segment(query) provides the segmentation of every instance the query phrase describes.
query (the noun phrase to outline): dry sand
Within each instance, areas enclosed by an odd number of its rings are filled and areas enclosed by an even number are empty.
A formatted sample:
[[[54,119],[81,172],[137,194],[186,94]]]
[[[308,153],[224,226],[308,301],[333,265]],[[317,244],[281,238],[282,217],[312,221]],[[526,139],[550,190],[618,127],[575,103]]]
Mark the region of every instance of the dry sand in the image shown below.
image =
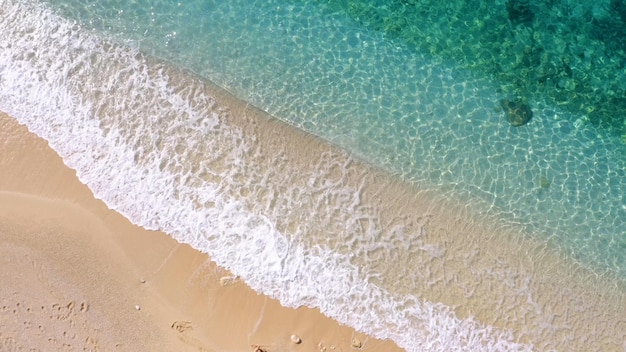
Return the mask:
[[[87,187],[80,183],[75,174],[46,143],[8,116],[0,113],[0,283],[0,351],[110,351],[254,351],[257,345],[264,351],[402,351],[395,344],[370,338],[323,316],[318,310],[305,308],[295,309],[284,308],[275,300],[257,294],[227,271],[216,266],[208,256],[177,242],[164,233],[148,231],[136,226],[95,198]],[[292,335],[299,336],[301,343],[292,343]]]

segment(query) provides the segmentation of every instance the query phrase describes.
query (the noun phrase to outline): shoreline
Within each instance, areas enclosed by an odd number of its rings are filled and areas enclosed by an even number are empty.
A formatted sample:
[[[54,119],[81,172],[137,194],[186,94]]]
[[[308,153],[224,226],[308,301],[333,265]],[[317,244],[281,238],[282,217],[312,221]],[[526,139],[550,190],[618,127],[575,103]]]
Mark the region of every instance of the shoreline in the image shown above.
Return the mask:
[[[25,347],[47,349],[70,346],[104,350],[253,351],[255,345],[266,351],[350,351],[359,342],[363,351],[403,351],[392,342],[376,340],[323,316],[318,310],[304,307],[298,309],[284,308],[275,300],[256,293],[225,270],[216,266],[208,256],[174,240],[164,233],[139,228],[95,198],[44,140],[29,132],[10,117],[0,114],[3,137],[0,180],[0,232],[4,262],[0,275],[4,282],[14,283],[2,288],[2,311],[7,312],[0,321],[0,346],[7,348]],[[291,341],[292,333],[303,340],[299,345]],[[20,261],[26,250],[31,261]]]
[[[21,333],[20,324],[45,341],[45,318],[69,321],[70,332],[57,330],[60,339],[47,341],[62,344],[102,342],[111,348],[133,343],[133,335],[151,341],[160,336],[153,349],[284,350],[334,350],[358,346],[354,338],[370,347],[375,341],[322,319],[324,314],[376,336],[390,338],[408,351],[466,349],[620,351],[626,336],[626,291],[624,281],[598,275],[554,247],[482,207],[480,200],[458,198],[436,186],[409,185],[333,145],[282,122],[187,71],[92,36],[66,22],[51,21],[32,38],[18,31],[6,55],[7,80],[3,80],[5,108],[33,131],[46,138],[62,158],[9,117],[2,117],[1,198],[3,202],[2,233],[7,239],[5,281],[14,283],[7,295],[18,300],[1,306],[15,319],[7,323],[8,343]],[[208,252],[213,260],[233,270],[257,291],[279,299],[287,306],[313,306],[320,310],[300,308],[284,314],[276,302],[250,290],[232,274],[215,266],[201,251]],[[38,51],[46,60],[21,60],[22,52]],[[75,36],[85,39],[70,46],[56,39]],[[50,71],[47,62],[58,62],[65,70]],[[29,23],[38,18],[29,11],[21,22]],[[141,230],[128,221],[147,227],[168,233]],[[107,202],[96,201],[84,183]],[[63,163],[76,168],[80,181]],[[179,245],[172,237],[195,246]],[[341,346],[332,342],[336,332]],[[57,60],[63,57],[77,57],[70,61]]]
[[[588,351],[588,341],[594,341],[597,351],[619,351],[619,340],[626,337],[626,288],[608,278],[599,276],[548,247],[545,243],[528,238],[514,226],[503,224],[491,215],[479,215],[459,200],[448,199],[430,190],[418,190],[375,168],[348,157],[335,147],[275,119],[209,82],[204,82],[203,94],[212,97],[225,114],[229,126],[240,128],[246,138],[254,140],[262,158],[281,155],[280,174],[311,173],[330,156],[331,165],[346,158],[350,161],[339,186],[360,189],[360,203],[387,205],[380,208],[381,226],[393,226],[393,219],[403,219],[406,234],[420,234],[421,238],[411,240],[412,254],[399,247],[388,253],[408,267],[427,269],[407,272],[386,270],[384,260],[380,264],[385,282],[372,282],[393,290],[394,296],[413,295],[423,302],[444,305],[465,328],[495,329],[503,339],[509,331],[513,341],[532,345],[540,351],[566,347],[573,351]],[[206,256],[186,245],[180,245],[166,233],[142,230],[92,196],[91,191],[77,179],[76,175],[46,143],[8,116],[2,115],[6,154],[0,163],[0,169],[7,170],[2,176],[2,189],[80,204],[114,229],[110,233],[128,233],[128,236],[114,236],[126,257],[133,260],[141,273],[130,279],[136,286],[138,281],[147,280],[142,286],[165,300],[157,311],[182,312],[193,317],[181,318],[171,314],[160,325],[169,341],[192,349],[248,351],[259,345],[267,351],[315,351],[352,350],[352,339],[356,337],[362,344],[361,350],[403,351],[396,344],[367,337],[324,316],[318,309],[300,308],[295,310],[281,307],[277,301],[259,295],[242,283],[225,287],[220,286],[220,280],[230,281],[233,275],[214,265]],[[406,342],[406,331],[390,326],[387,335]],[[331,245],[343,255],[353,250],[338,239]],[[219,318],[198,313],[198,304],[216,314]],[[358,255],[355,259],[359,265],[369,265],[368,270],[378,270]],[[178,287],[191,285],[195,294],[177,291]],[[301,336],[303,344],[293,345],[290,334]],[[424,327],[422,334],[439,333],[438,328]],[[336,178],[332,166],[321,177]],[[227,298],[233,295],[244,299],[246,306]],[[239,334],[235,337],[223,329],[236,329]],[[173,75],[189,73],[173,70]],[[212,293],[209,297],[200,297],[208,291]],[[114,316],[128,314],[117,311]],[[234,308],[237,313],[223,309]]]
[[[231,286],[233,275],[218,267],[204,254],[177,242],[165,233],[141,229],[94,197],[91,191],[77,179],[76,175],[46,143],[10,117],[0,113],[2,130],[6,135],[0,162],[2,191],[41,202],[58,202],[78,208],[107,229],[98,238],[105,238],[136,272],[123,280],[132,283],[130,290],[150,297],[152,304],[141,303],[139,313],[157,310],[150,317],[158,322],[168,344],[177,344],[191,349],[247,351],[258,345],[267,351],[312,351],[355,350],[352,346],[354,337],[362,344],[361,350],[403,351],[389,340],[380,341],[358,333],[322,315],[318,309],[303,308],[295,309],[281,307],[277,301],[258,294],[236,279]],[[585,341],[595,335],[600,340],[609,339],[596,350],[613,351],[621,331],[626,331],[626,310],[623,287],[606,287],[609,281],[546,248],[544,244],[521,238],[515,228],[504,228],[473,214],[461,204],[455,205],[430,193],[411,194],[406,185],[379,174],[375,169],[367,168],[372,173],[368,177],[374,188],[364,193],[364,201],[395,202],[385,213],[410,213],[419,210],[426,217],[428,243],[444,246],[450,258],[431,258],[430,278],[438,278],[434,286],[424,282],[410,288],[423,299],[453,307],[453,312],[461,319],[476,319],[497,328],[511,331],[525,343],[540,343],[540,351],[572,339],[571,350],[584,350]],[[265,114],[234,98],[218,87],[210,86],[206,88],[221,106],[227,107],[232,122],[249,131],[269,150],[279,149],[297,164],[304,163],[321,144],[314,137],[304,139],[305,148],[288,132],[292,127],[269,118]],[[564,336],[557,338],[545,328],[537,328],[543,318]],[[123,311],[109,312],[115,316],[132,313],[135,305],[129,302]],[[229,329],[239,330],[237,338],[225,338]],[[291,343],[291,334],[299,335],[303,342],[297,345]],[[199,314],[198,305],[216,314]],[[298,142],[299,148],[288,148]],[[466,258],[459,262],[462,252]],[[505,314],[498,307],[508,309]]]
[[[382,287],[395,297],[416,297],[416,307],[403,308],[443,307],[439,313],[464,332],[450,337],[454,340],[470,339],[465,334],[491,334],[512,343],[531,344],[539,351],[564,348],[574,351],[587,351],[591,340],[596,351],[621,351],[619,345],[626,335],[626,290],[623,284],[598,275],[551,249],[543,242],[528,238],[516,226],[504,224],[494,216],[476,214],[470,203],[444,197],[432,189],[420,190],[350,156],[334,146],[279,121],[208,81],[200,85],[203,96],[211,97],[228,125],[240,130],[243,136],[254,143],[255,158],[251,163],[271,165],[274,156],[280,156],[278,167],[267,182],[307,186],[307,175],[315,175],[315,180],[336,182],[330,189],[358,190],[358,206],[376,206],[378,226],[395,248],[385,248],[381,254],[404,265],[387,266],[387,261],[368,262],[368,251],[355,253],[354,263],[382,276],[369,282]],[[362,344],[361,350],[402,351],[396,344],[367,337],[324,316],[319,309],[300,308],[295,310],[281,307],[277,301],[259,295],[242,283],[222,288],[220,281],[228,283],[233,275],[211,263],[207,256],[186,245],[181,245],[165,233],[142,230],[97,199],[47,144],[6,115],[2,115],[2,130],[6,135],[0,167],[3,171],[0,189],[78,204],[113,228],[103,236],[113,238],[140,273],[127,279],[162,299],[154,316],[168,341],[158,343],[180,344],[193,349],[247,351],[259,346],[267,351],[315,351],[352,350],[354,337]],[[382,333],[411,350],[419,350],[410,338],[447,333],[448,325],[434,316],[419,316],[411,332],[390,323]],[[356,249],[343,237],[342,222],[331,223],[334,229],[314,227],[319,233],[310,233],[312,244],[322,241],[342,255],[350,255]],[[345,307],[345,302],[324,301],[322,311],[337,314],[336,307]],[[185,83],[190,73],[172,68],[170,74]],[[265,186],[253,177],[245,187]],[[294,346],[291,334],[299,335],[303,342]],[[360,319],[350,310],[341,319]],[[216,314],[199,314],[198,304]],[[230,300],[229,296],[242,297],[246,305]],[[387,316],[401,313],[395,309],[381,312]],[[328,233],[341,235],[330,242],[326,240]],[[109,312],[115,317],[129,313],[120,310]],[[193,318],[181,318],[172,312],[182,312]],[[224,329],[235,329],[239,335],[226,334]],[[235,294],[241,286],[247,293]],[[403,228],[399,234],[389,227]],[[189,284],[196,295],[187,293]],[[159,322],[157,314],[168,317]],[[147,312],[149,308],[141,306],[140,312]],[[186,289],[183,293],[175,289],[182,286]],[[212,293],[209,297],[200,297],[208,291]]]
[[[144,298],[138,312],[129,297],[125,307],[107,311],[114,317],[149,312],[149,321],[138,326],[158,325],[162,333],[157,344],[177,345],[176,350],[251,351],[257,346],[267,351],[310,351],[357,350],[351,345],[361,343],[363,351],[404,351],[389,340],[381,341],[359,333],[326,317],[317,310],[304,307],[298,309],[284,308],[275,300],[256,293],[230,273],[211,262],[208,256],[177,242],[165,233],[139,228],[95,198],[44,140],[34,135],[12,118],[0,112],[0,125],[5,135],[0,166],[0,195],[2,224],[9,223],[14,228],[42,220],[42,214],[54,214],[56,207],[50,204],[73,209],[72,221],[94,224],[99,229],[90,233],[91,243],[82,243],[86,248],[105,247],[132,268],[132,274],[125,269],[123,292],[129,291]],[[444,285],[416,287],[424,299],[454,307],[455,314],[461,318],[474,318],[498,328],[510,329],[526,343],[535,343],[538,336],[519,330],[529,328],[547,316],[551,323],[570,330],[563,337],[580,341],[569,346],[574,350],[580,350],[585,337],[576,334],[611,336],[604,350],[613,351],[620,331],[626,331],[626,310],[623,286],[606,287],[607,280],[580,266],[572,267],[572,262],[541,245],[520,238],[516,230],[481,224],[481,219],[462,207],[443,207],[443,200],[429,194],[413,195],[406,193],[406,185],[379,178],[387,192],[373,192],[374,196],[386,202],[398,196],[413,205],[420,204],[430,223],[428,239],[444,244],[451,253],[470,246],[484,249],[483,253],[469,253],[465,263],[433,262],[433,273],[443,270]],[[209,89],[220,105],[227,106],[235,121],[245,128],[245,121],[252,121],[255,134],[271,133],[275,138],[258,138],[271,143],[294,143],[280,131],[292,127],[270,119],[216,87]],[[22,223],[10,222],[6,214],[12,212],[10,197],[41,206],[48,204],[48,210],[26,216]],[[292,160],[304,161],[299,152],[312,153],[318,143],[314,137],[305,143],[311,147],[290,151],[295,153]],[[468,287],[473,278],[490,280],[494,286],[490,292],[484,283]],[[502,315],[493,303],[507,301],[508,312]],[[546,348],[560,340],[541,334]],[[494,263],[505,265],[492,273],[481,271]],[[458,241],[451,232],[463,230],[468,238]],[[462,278],[455,274],[458,263],[466,268]],[[48,221],[48,227],[59,227],[59,216]],[[297,345],[290,341],[293,333],[304,341]],[[500,230],[498,237],[491,235],[485,238],[484,232]],[[199,314],[198,306],[211,310],[212,314]],[[497,279],[498,270],[514,277]],[[527,312],[529,303],[541,311]],[[409,211],[402,206],[387,211]],[[520,313],[524,316],[522,326],[516,318]],[[72,233],[72,227],[66,222],[65,232]],[[528,255],[507,255],[520,250]],[[591,331],[603,324],[602,331]],[[592,308],[587,313],[579,307]],[[72,253],[80,253],[80,245]],[[231,333],[238,329],[236,337]]]

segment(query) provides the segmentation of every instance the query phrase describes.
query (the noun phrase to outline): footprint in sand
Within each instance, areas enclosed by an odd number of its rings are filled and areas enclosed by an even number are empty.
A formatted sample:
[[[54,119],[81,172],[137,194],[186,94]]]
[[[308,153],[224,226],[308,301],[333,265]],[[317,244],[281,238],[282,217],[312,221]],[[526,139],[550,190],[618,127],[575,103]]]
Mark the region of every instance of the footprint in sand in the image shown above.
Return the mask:
[[[186,331],[194,329],[191,323],[192,322],[185,321],[175,321],[171,326],[171,328],[179,332],[180,333],[182,333]]]
[[[0,333],[0,352],[14,352],[18,351],[18,348],[22,348],[16,343],[16,340],[12,337],[4,337],[4,339]]]
[[[213,350],[206,348],[202,342],[196,338],[190,335],[189,331],[193,330],[193,326],[191,322],[187,321],[174,321],[171,326],[171,328],[179,333],[178,338],[184,343],[191,346],[195,347],[198,351],[203,352],[214,352]]]
[[[66,305],[57,304],[53,304],[52,307],[54,312],[51,316],[51,318],[55,318],[62,321],[66,320],[72,315],[74,311],[75,303],[76,302],[72,301]]]

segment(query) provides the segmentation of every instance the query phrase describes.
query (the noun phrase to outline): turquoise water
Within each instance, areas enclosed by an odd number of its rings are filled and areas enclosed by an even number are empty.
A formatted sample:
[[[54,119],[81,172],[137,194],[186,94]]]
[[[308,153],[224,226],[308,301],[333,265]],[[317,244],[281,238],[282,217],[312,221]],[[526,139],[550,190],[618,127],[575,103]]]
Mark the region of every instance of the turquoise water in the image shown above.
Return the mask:
[[[381,3],[372,8],[361,2],[230,1],[226,2],[55,2],[42,7],[37,1],[0,0],[0,108],[49,142],[94,194],[139,226],[161,230],[205,253],[257,290],[293,307],[306,305],[374,337],[389,338],[408,351],[515,351],[573,349],[597,341],[597,350],[621,347],[625,314],[618,303],[603,313],[594,297],[584,300],[576,274],[583,272],[582,283],[593,277],[568,261],[556,260],[552,247],[598,271],[626,277],[626,163],[623,143],[615,128],[597,123],[577,91],[580,73],[595,83],[602,70],[585,70],[568,60],[550,77],[525,86],[507,76],[522,63],[536,61],[509,57],[508,71],[488,70],[488,59],[498,53],[476,37],[478,28],[508,30],[509,43],[527,52],[522,38],[547,38],[542,24],[560,10],[600,16],[602,1],[587,5],[560,3],[542,16],[542,5],[523,2],[492,2],[469,7],[459,3]],[[229,109],[207,79],[296,128],[287,128],[237,101]],[[513,103],[532,108],[532,119],[520,127],[511,126],[505,108]],[[621,94],[618,70],[605,83],[588,88],[601,95]],[[574,33],[585,47],[607,46],[618,52],[613,43]],[[598,331],[586,331],[595,317],[622,321]],[[526,246],[514,234],[519,230],[540,243],[539,247]],[[405,8],[411,24],[398,26],[397,10]],[[598,58],[594,52],[577,57],[611,63],[616,56]],[[347,153],[300,132],[298,128],[343,148]],[[564,94],[575,99],[578,110],[560,100]],[[386,170],[384,175],[363,164],[362,160]],[[414,33],[422,33],[426,47],[416,43]],[[478,22],[465,20],[475,12],[482,13]],[[548,82],[563,86],[551,95]]]
[[[608,270],[626,277],[626,146],[611,131],[590,123],[591,98],[602,97],[597,105],[623,116],[624,110],[618,103],[608,105],[607,96],[624,96],[624,51],[614,42],[622,37],[599,38],[598,27],[575,27],[582,19],[610,22],[605,12],[615,8],[615,2],[572,3],[564,2],[550,6],[524,2],[483,2],[469,6],[461,2],[443,4],[400,2],[305,2],[279,1],[113,2],[67,1],[53,4],[65,14],[145,52],[165,58],[219,84],[240,97],[283,120],[341,146],[367,160],[416,183],[427,182],[438,184],[445,192],[465,194],[480,201],[474,206],[489,212],[500,212],[511,221],[525,225],[529,233],[548,238],[574,257],[602,271]],[[521,98],[532,106],[534,117],[528,125],[516,128],[506,122],[499,100]],[[556,71],[540,82],[537,71],[551,70],[557,57],[561,60]],[[525,56],[530,50],[540,51],[530,64]],[[514,5],[520,18],[512,20],[508,9]],[[559,13],[563,21],[547,26]],[[586,87],[568,93],[569,86]],[[499,69],[486,69],[497,60]],[[584,97],[589,89],[594,90],[593,97]],[[403,23],[398,11],[407,14]],[[579,28],[572,34],[567,28]]]

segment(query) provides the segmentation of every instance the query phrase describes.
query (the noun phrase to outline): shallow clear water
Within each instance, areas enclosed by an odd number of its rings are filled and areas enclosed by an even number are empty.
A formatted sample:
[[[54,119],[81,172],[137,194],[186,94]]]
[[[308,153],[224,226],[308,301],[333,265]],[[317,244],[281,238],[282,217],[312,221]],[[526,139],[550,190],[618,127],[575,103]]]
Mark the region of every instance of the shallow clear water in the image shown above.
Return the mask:
[[[47,140],[97,196],[138,225],[164,231],[204,252],[237,274],[258,291],[280,299],[287,306],[318,306],[324,313],[369,334],[392,339],[408,350],[432,344],[430,350],[531,350],[522,335],[546,350],[559,344],[549,326],[563,332],[571,329],[535,323],[540,319],[552,319],[569,292],[541,308],[537,303],[538,275],[507,266],[479,242],[500,232],[485,234],[476,223],[465,224],[463,208],[525,228],[525,233],[562,248],[565,253],[596,269],[626,276],[625,153],[619,139],[587,123],[585,117],[553,105],[539,94],[526,97],[535,115],[527,125],[513,128],[506,119],[499,100],[513,98],[501,81],[455,57],[422,50],[347,16],[343,7],[280,1],[174,2],[69,2],[50,4],[63,18],[38,7],[4,0],[1,25],[6,36],[0,43],[0,107]],[[220,106],[205,83],[177,69],[175,64],[196,72],[280,119],[341,146],[366,161],[398,175],[438,199],[464,199],[463,205],[449,216],[463,228],[449,228],[431,219],[442,211],[416,207],[418,197],[394,186],[352,157],[278,125],[268,129],[248,108],[239,116]],[[456,301],[448,297],[448,306],[440,304],[440,291],[454,292],[476,305],[486,305],[502,314],[493,320],[517,323],[519,313],[528,319],[518,331],[486,325],[470,317],[459,317],[452,307]],[[519,261],[540,261],[539,254],[521,252]],[[311,149],[311,156],[291,155],[292,149]],[[175,62],[169,66],[132,49]],[[71,22],[76,18],[95,33]]]
[[[619,139],[589,124],[584,110],[563,109],[549,94],[526,94],[535,116],[527,126],[513,127],[506,121],[499,100],[518,97],[510,90],[511,80],[499,80],[480,67],[472,71],[470,63],[479,61],[471,50],[465,56],[449,55],[457,44],[460,51],[474,42],[473,36],[432,53],[370,28],[375,26],[364,17],[354,17],[354,8],[367,8],[368,3],[347,2],[330,5],[294,1],[276,0],[272,1],[202,1],[179,3],[167,1],[104,2],[68,1],[54,4],[68,15],[155,55],[169,59],[215,82],[262,109],[287,122],[335,143],[372,162],[417,183],[426,181],[440,185],[443,191],[467,194],[482,201],[485,210],[502,212],[509,220],[526,225],[529,233],[547,237],[577,258],[601,270],[609,270],[626,276],[626,147]],[[523,30],[507,21],[506,2],[483,3],[471,10],[459,2],[427,6],[425,17],[454,9],[490,19],[479,26],[508,26],[500,31],[521,32],[517,38],[525,46]],[[440,41],[451,34],[461,21],[437,21],[423,36],[424,41]],[[558,5],[565,11],[600,11],[596,5],[564,4]],[[609,87],[619,83],[623,68],[618,66],[614,72],[604,73]],[[577,45],[607,44],[596,39],[591,33]],[[542,26],[531,34],[543,39]],[[545,9],[532,7],[538,17],[552,15],[537,12]],[[384,13],[387,4],[372,7]],[[583,62],[576,69],[584,71]]]

